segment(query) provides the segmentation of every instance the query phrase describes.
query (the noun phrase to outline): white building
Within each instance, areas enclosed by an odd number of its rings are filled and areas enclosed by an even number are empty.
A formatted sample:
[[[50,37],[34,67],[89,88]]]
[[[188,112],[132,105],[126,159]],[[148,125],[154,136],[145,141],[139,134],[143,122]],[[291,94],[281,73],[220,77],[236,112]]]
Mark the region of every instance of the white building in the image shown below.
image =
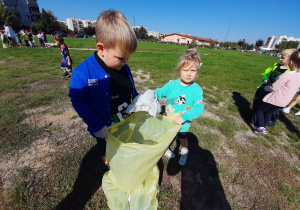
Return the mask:
[[[68,28],[68,29],[73,31],[75,30],[79,32],[79,30],[84,29],[82,28],[86,28],[90,26],[95,27],[95,25],[96,21],[86,20],[77,19],[71,18],[67,18],[66,20],[66,24]]]
[[[9,10],[13,12],[16,19],[16,20],[20,22],[20,25],[27,26],[29,26],[30,27],[33,22],[38,22],[40,19],[40,15],[39,6],[37,2],[37,0],[0,0],[0,4],[1,4],[7,8]]]
[[[152,36],[156,38],[160,38],[166,35],[165,33],[156,32],[152,31],[149,31],[147,32],[148,36]]]
[[[289,37],[285,35],[283,36],[273,36],[269,37],[267,41],[265,46],[261,49],[268,50],[276,50],[275,46],[278,45],[279,45],[284,41],[296,41],[300,43],[300,39],[300,38]],[[299,43],[298,47],[299,49],[300,45]]]

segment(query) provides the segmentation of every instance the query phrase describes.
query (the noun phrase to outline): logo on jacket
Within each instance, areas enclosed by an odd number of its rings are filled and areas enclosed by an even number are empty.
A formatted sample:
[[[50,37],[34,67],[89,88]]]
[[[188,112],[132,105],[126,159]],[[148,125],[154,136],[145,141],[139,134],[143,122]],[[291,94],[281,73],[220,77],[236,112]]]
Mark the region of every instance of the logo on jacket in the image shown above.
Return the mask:
[[[88,86],[98,86],[98,79],[88,79]]]
[[[177,103],[179,104],[177,105],[186,104],[186,100],[185,95],[180,95],[176,101],[174,102]]]

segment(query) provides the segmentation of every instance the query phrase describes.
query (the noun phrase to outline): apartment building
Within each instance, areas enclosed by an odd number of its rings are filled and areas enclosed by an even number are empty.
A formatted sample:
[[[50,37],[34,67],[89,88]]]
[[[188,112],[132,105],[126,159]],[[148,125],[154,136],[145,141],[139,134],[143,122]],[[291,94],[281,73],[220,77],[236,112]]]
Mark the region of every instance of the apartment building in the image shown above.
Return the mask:
[[[33,22],[36,22],[40,20],[40,14],[39,7],[37,1],[38,0],[0,0],[0,3],[6,7],[8,9],[13,12],[17,20],[18,21],[19,21],[21,26],[26,26],[30,27]]]
[[[152,36],[156,38],[160,38],[166,35],[167,34],[153,31],[149,31],[147,32],[148,36]]]
[[[72,18],[67,18],[66,20],[66,24],[69,30],[76,31],[78,31],[84,28],[86,28],[90,26],[95,27],[96,21],[94,20],[95,21],[88,20],[90,19],[84,20]]]
[[[219,46],[219,42],[211,39],[207,39],[198,37],[194,37],[194,36],[188,34],[184,34],[172,33],[173,34],[168,34],[161,40],[164,42],[176,43],[181,44],[191,44],[194,39],[196,44],[196,45],[205,46],[210,46],[212,41],[215,43],[215,47],[217,47]]]
[[[283,36],[272,36],[268,38],[266,44],[263,49],[268,50],[276,50],[276,45],[280,45],[283,41],[295,41],[299,42],[298,49],[300,46],[300,38],[289,37],[285,35]]]

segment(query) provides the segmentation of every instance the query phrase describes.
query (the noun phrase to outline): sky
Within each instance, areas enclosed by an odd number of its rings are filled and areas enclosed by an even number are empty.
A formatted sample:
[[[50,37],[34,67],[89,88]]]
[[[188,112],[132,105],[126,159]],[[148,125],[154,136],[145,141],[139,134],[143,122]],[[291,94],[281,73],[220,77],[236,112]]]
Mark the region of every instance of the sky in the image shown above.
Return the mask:
[[[285,35],[296,38],[300,38],[300,24],[299,17],[300,0],[206,0],[190,0],[186,1],[182,0],[154,0],[150,1],[134,0],[61,0],[38,0],[40,9],[51,10],[59,21],[66,21],[66,18],[75,18],[96,20],[101,11],[111,9],[116,9],[122,12],[126,17],[132,26],[142,26],[146,27],[148,31],[154,31],[168,34],[173,33],[186,33],[196,37],[211,38],[220,42],[227,41],[238,41],[244,38],[248,44],[254,43],[259,39],[266,41],[269,36],[278,36]]]

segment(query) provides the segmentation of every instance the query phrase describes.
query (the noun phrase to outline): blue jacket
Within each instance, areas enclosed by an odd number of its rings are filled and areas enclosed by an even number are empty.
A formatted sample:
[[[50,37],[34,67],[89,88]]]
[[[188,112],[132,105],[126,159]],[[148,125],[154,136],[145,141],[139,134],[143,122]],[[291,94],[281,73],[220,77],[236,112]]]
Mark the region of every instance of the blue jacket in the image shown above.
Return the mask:
[[[111,100],[110,81],[110,77],[99,64],[95,58],[94,54],[92,54],[75,69],[72,74],[70,88],[69,96],[71,99],[72,104],[74,108],[79,115],[88,126],[88,130],[95,138],[94,133],[106,126],[111,126]],[[134,84],[133,78],[129,67],[126,64],[125,66],[133,86],[133,95],[135,98],[138,94]]]

